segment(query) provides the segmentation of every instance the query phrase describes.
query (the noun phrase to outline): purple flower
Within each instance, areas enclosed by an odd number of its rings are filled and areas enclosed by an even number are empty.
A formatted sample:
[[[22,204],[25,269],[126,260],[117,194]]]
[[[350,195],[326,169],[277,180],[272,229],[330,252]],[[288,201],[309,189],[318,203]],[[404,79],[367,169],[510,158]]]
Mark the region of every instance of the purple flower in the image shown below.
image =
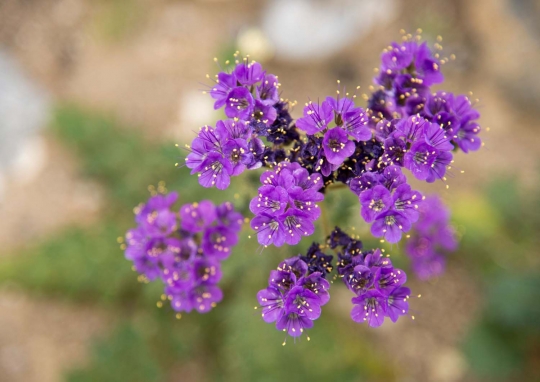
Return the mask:
[[[364,172],[361,176],[351,179],[349,186],[351,190],[357,195],[360,195],[363,191],[368,190],[380,184],[380,180],[381,178],[380,174],[372,172]]]
[[[249,90],[243,87],[236,87],[230,91],[226,100],[225,108],[224,110],[227,117],[232,118],[237,118],[246,121],[250,120],[252,115],[255,102]]]
[[[192,301],[190,297],[190,290],[183,290],[176,293],[171,293],[171,291],[166,289],[167,295],[172,296],[171,301],[171,306],[175,311],[182,312],[191,312],[194,307]]]
[[[384,140],[384,150],[383,161],[389,165],[393,165],[404,166],[404,157],[407,150],[406,142],[402,139],[394,136],[391,136]]]
[[[387,298],[377,290],[371,290],[351,299],[354,306],[351,312],[351,317],[353,321],[361,323],[366,321],[370,327],[378,327],[383,324],[387,309]]]
[[[215,134],[221,142],[226,142],[231,139],[233,140],[238,139],[247,140],[251,134],[251,129],[249,125],[246,121],[235,120],[231,119],[221,120],[217,121],[215,130]]]
[[[278,87],[279,85],[277,77],[271,74],[266,74],[262,79],[260,85],[256,87],[256,98],[262,103],[269,106],[272,106],[279,101],[279,94]]]
[[[265,147],[263,142],[259,138],[254,138],[249,141],[248,146],[249,151],[251,154],[251,161],[247,164],[247,168],[251,170],[260,168],[262,165],[262,157],[265,151]]]
[[[412,143],[423,140],[424,133],[430,122],[421,117],[417,116],[412,116],[410,117],[401,119],[395,124],[396,129],[395,133],[394,133],[396,137],[403,137],[407,142]]]
[[[234,74],[228,74],[224,72],[220,72],[217,76],[217,80],[215,85],[210,92],[211,97],[216,100],[214,104],[214,109],[218,109],[224,106],[228,97],[229,93],[236,85],[237,80]]]
[[[269,323],[277,321],[284,313],[284,299],[282,294],[277,288],[269,287],[258,292],[257,297],[259,303],[262,308],[262,317],[265,322]]]
[[[282,215],[281,216],[285,230],[285,243],[290,245],[294,245],[298,244],[303,236],[308,236],[312,235],[315,229],[313,222],[308,214],[296,209],[291,208]]]
[[[308,267],[306,263],[298,256],[286,259],[278,265],[278,270],[293,273],[297,279],[301,278],[307,273]]]
[[[481,139],[477,136],[481,129],[478,123],[474,122],[468,122],[460,127],[454,137],[454,140],[462,151],[466,153],[470,151],[477,151],[482,145]]]
[[[450,152],[444,151],[439,153],[431,167],[428,177],[427,176],[426,180],[429,184],[439,179],[443,179],[449,164],[453,161],[453,156]]]
[[[379,178],[379,182],[390,191],[395,190],[399,186],[407,182],[407,178],[402,172],[400,167],[396,166],[387,166],[384,170]]]
[[[412,190],[408,184],[402,184],[398,186],[393,195],[393,209],[405,215],[410,222],[413,223],[417,221],[419,216],[418,207],[422,201],[422,196],[420,192]]]
[[[292,206],[306,214],[310,220],[317,220],[320,215],[320,210],[316,202],[321,202],[324,198],[323,194],[312,190],[307,192],[300,187],[292,187],[288,193],[290,202]]]
[[[425,139],[428,144],[437,149],[441,151],[449,151],[453,149],[453,146],[449,139],[452,138],[447,135],[446,131],[439,125],[435,123],[428,124],[430,125],[425,125],[424,129]]]
[[[408,299],[411,292],[409,288],[400,286],[393,289],[390,293],[388,297],[387,306],[387,315],[395,324],[399,317],[407,314],[409,308]]]
[[[432,57],[432,53],[425,42],[419,46],[417,51],[415,61],[415,68],[418,75],[422,80],[423,85],[430,86],[434,84],[441,83],[444,79],[444,77],[440,71],[440,66],[439,61]]]
[[[324,305],[329,301],[330,297],[328,291],[330,287],[330,283],[324,278],[322,272],[313,272],[308,276],[301,278],[297,284],[312,292],[318,296],[320,306]]]
[[[250,210],[255,214],[259,214],[264,212],[270,215],[280,215],[285,212],[289,202],[289,195],[283,187],[279,186],[266,185],[259,188],[258,196],[250,201]]]
[[[207,188],[215,186],[221,190],[226,189],[230,183],[230,177],[233,172],[233,166],[231,162],[220,154],[216,152],[211,152],[201,164],[201,171],[199,175],[199,182],[202,186]]]
[[[321,310],[320,299],[317,294],[308,289],[301,286],[296,286],[289,291],[285,305],[287,311],[296,313],[300,316],[304,316],[311,320],[315,320],[319,318],[321,314]]]
[[[411,224],[407,217],[402,213],[392,210],[390,210],[378,216],[371,227],[371,233],[376,237],[383,237],[390,243],[397,243],[401,239],[402,233],[410,230]]]
[[[327,97],[325,101],[332,109],[334,113],[334,121],[337,126],[343,129],[353,138],[358,141],[366,141],[371,139],[371,131],[367,125],[368,123],[368,116],[362,108],[356,108],[353,101],[348,98],[340,98],[336,99],[332,97]]]
[[[202,238],[202,249],[206,256],[215,257],[221,260],[225,259],[230,255],[231,247],[236,245],[238,239],[236,233],[223,226],[209,227],[205,231]]]
[[[221,280],[222,274],[220,264],[218,261],[212,260],[205,258],[197,258],[193,263],[193,271],[195,282],[199,285],[212,285],[217,284]]]
[[[349,140],[347,134],[343,129],[336,127],[326,132],[323,141],[323,146],[324,152],[329,163],[336,165],[340,165],[350,156],[355,152],[355,143]]]
[[[191,175],[201,171],[204,167],[204,163],[210,153],[217,152],[217,153],[221,152],[222,146],[226,142],[227,134],[223,133],[224,128],[220,128],[220,133],[217,133],[211,126],[205,126],[200,129],[198,136],[193,141],[191,146],[187,146],[191,153],[186,158],[186,166],[192,170]]]
[[[352,271],[344,277],[344,281],[348,288],[353,292],[358,295],[365,293],[368,289],[372,287],[375,279],[375,275],[370,268],[362,264],[355,266]]]
[[[191,306],[200,313],[206,313],[210,311],[216,304],[222,300],[223,294],[220,288],[214,285],[199,285],[190,291],[190,298]],[[173,298],[172,303],[174,309],[174,300]]]
[[[295,312],[289,312],[291,313],[282,314],[278,320],[276,324],[276,329],[286,331],[290,336],[295,337],[301,336],[305,329],[309,329],[313,327],[313,321],[306,316],[302,316]]]
[[[389,210],[393,203],[392,197],[389,191],[384,186],[378,185],[375,187],[362,192],[359,198],[362,207],[361,214],[366,222],[373,222],[377,216]]]
[[[217,216],[219,223],[231,231],[237,233],[241,230],[244,219],[240,213],[234,210],[234,206],[229,202],[224,202],[224,203],[216,207]]]
[[[332,107],[328,102],[324,101],[320,104],[314,104],[310,101],[304,108],[303,117],[298,119],[296,122],[296,126],[310,135],[313,135],[327,128],[329,123],[332,121],[333,113]]]
[[[407,278],[406,273],[402,270],[395,268],[379,268],[377,273],[375,277],[376,281],[375,283],[376,289],[380,292],[385,295],[389,295],[392,290],[402,285],[406,282]]]
[[[418,278],[424,280],[441,275],[444,271],[445,265],[445,258],[441,255],[447,251],[454,251],[457,247],[457,241],[455,237],[455,230],[450,224],[449,220],[450,216],[449,211],[438,197],[434,196],[429,196],[418,206],[419,218],[414,227],[414,231],[412,236],[405,248],[405,253],[411,258],[412,268]]]
[[[436,160],[441,154],[441,152],[428,144],[424,142],[416,142],[411,147],[409,151],[405,155],[404,162],[404,166],[411,171],[411,172],[418,180],[425,180],[429,177]]]
[[[273,124],[276,119],[277,115],[276,109],[272,105],[267,105],[257,100],[256,99],[252,117],[256,121],[262,123],[269,126]]]
[[[180,208],[181,224],[181,228],[189,232],[194,233],[200,232],[211,226],[211,224],[217,219],[216,210],[214,204],[208,200],[204,200],[200,202],[185,205]]]
[[[272,244],[279,247],[285,243],[285,228],[282,220],[266,213],[260,213],[252,219],[250,224],[252,229],[254,229],[257,233],[258,242],[261,244],[266,246]]]
[[[318,173],[310,174],[297,163],[281,162],[274,171],[265,171],[260,178],[262,185],[259,189],[258,194],[250,203],[250,210],[256,215],[252,221],[251,226],[257,231],[259,243],[264,245],[273,244],[279,246],[285,243],[292,245],[297,244],[303,236],[310,236],[314,231],[313,221],[319,217],[320,212],[316,203],[324,199],[323,195],[317,191],[322,185],[322,178]]]
[[[239,175],[246,169],[246,165],[251,163],[252,158],[251,157],[252,155],[249,151],[245,140],[241,139],[231,139],[224,145],[223,149],[223,153],[225,157],[229,162],[233,166],[229,176],[235,176]]]
[[[248,86],[254,85],[256,83],[261,81],[264,75],[264,72],[261,65],[257,62],[245,63],[241,63],[236,66],[234,70],[234,74],[237,80],[241,85]]]
[[[381,71],[385,72],[389,70],[392,72],[398,72],[407,68],[412,62],[414,58],[416,51],[416,44],[414,43],[407,42],[400,45],[394,42],[392,44],[390,49],[386,50],[381,56]]]
[[[135,218],[136,222],[142,226],[147,235],[154,237],[163,237],[167,236],[176,229],[177,224],[176,219],[176,214],[170,211],[170,207],[176,202],[178,195],[175,191],[166,195],[156,195],[151,197],[146,204],[139,208]]]
[[[163,269],[161,277],[166,286],[165,292],[169,295],[177,295],[189,290],[195,286],[196,281],[193,266],[193,262],[187,261],[183,261],[174,264]]]
[[[281,291],[286,296],[290,290],[295,287],[296,283],[297,283],[297,279],[296,275],[292,272],[288,270],[271,270],[268,282],[270,287],[274,287]]]
[[[391,120],[391,121],[384,119],[383,119],[377,123],[374,130],[375,136],[376,139],[381,142],[384,142],[396,129],[395,124],[400,120]]]

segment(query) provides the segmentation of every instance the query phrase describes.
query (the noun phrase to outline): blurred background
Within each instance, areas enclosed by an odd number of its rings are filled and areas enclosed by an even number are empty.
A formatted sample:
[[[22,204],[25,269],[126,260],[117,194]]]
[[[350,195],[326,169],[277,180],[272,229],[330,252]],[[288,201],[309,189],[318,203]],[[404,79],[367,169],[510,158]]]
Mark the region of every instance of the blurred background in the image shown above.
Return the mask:
[[[0,381],[294,381],[540,381],[540,136],[537,129],[540,111],[540,3],[536,0],[268,0],[0,0]],[[177,320],[170,307],[156,308],[162,286],[139,284],[116,239],[133,225],[132,208],[148,197],[147,185],[165,181],[169,189],[179,191],[182,204],[207,197],[219,202],[230,198],[244,212],[257,182],[258,174],[244,174],[244,181],[235,177],[228,192],[202,189],[186,170],[173,167],[185,154],[173,145],[189,142],[198,128],[219,118],[210,98],[200,93],[208,83],[204,75],[218,72],[212,58],[227,59],[237,48],[280,77],[284,97],[301,102],[335,93],[337,78],[350,89],[360,84],[366,92],[383,47],[400,38],[400,28],[413,33],[419,28],[431,44],[441,34],[444,55],[457,57],[444,66],[445,89],[478,97],[485,147],[477,153],[456,156],[456,174],[445,184],[421,185],[422,192],[439,192],[452,210],[452,218],[461,238],[460,249],[449,257],[447,272],[435,281],[421,282],[411,276],[407,286],[423,297],[410,302],[417,320],[404,319],[375,330],[350,321],[350,296],[343,286],[333,286],[332,298],[310,334],[311,341],[290,341],[282,348],[283,335],[253,312],[256,292],[266,286],[267,274],[283,258],[298,254],[308,243],[280,252],[269,248],[259,255],[247,229],[224,269],[224,301],[208,315],[189,314]],[[376,245],[359,219],[357,201],[347,196],[332,196],[333,223],[355,228],[368,245]],[[407,269],[400,245],[389,247],[395,261]]]

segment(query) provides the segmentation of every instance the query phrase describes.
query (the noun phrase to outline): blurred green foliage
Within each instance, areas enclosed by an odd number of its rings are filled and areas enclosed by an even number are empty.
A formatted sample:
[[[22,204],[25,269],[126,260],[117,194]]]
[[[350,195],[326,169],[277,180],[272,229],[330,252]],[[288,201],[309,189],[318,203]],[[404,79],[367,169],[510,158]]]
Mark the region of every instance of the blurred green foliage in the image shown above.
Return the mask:
[[[540,379],[540,274],[538,270],[538,248],[540,244],[540,217],[538,213],[540,205],[540,192],[522,193],[518,187],[519,183],[513,179],[500,179],[493,182],[486,190],[487,199],[479,199],[474,197],[464,198],[455,210],[458,221],[467,228],[460,252],[464,260],[474,273],[486,292],[479,318],[473,326],[464,342],[463,347],[471,368],[475,374],[488,380],[510,380],[535,381]]]

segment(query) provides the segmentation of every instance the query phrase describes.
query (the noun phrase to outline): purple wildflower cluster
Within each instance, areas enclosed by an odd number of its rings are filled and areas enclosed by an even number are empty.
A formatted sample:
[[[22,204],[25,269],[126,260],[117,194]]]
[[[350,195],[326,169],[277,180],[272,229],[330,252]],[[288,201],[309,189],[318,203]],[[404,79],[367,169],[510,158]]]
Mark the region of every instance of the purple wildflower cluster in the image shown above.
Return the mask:
[[[385,317],[390,318],[392,322],[396,322],[399,317],[408,314],[408,299],[410,295],[410,289],[402,285],[406,282],[407,276],[403,270],[394,268],[390,259],[382,255],[379,249],[362,251],[363,246],[361,241],[352,238],[337,227],[328,238],[329,247],[338,249],[338,259],[337,272],[345,284],[356,296],[351,300],[354,306],[351,312],[351,318],[358,323],[367,322],[370,327],[377,327],[383,324]]]
[[[377,327],[382,325],[386,316],[395,323],[400,316],[408,314],[410,289],[403,286],[407,278],[405,271],[393,267],[391,260],[387,257],[383,257],[379,249],[362,252],[363,244],[336,227],[326,239],[327,246],[321,247],[317,242],[311,245],[304,257],[300,255],[283,261],[276,270],[270,272],[269,286],[258,293],[257,297],[262,310],[262,317],[265,322],[271,323],[276,322],[276,329],[285,331],[293,337],[298,337],[307,329],[313,327],[313,321],[320,317],[321,307],[329,301],[329,284],[325,277],[333,271],[332,261],[334,256],[325,254],[321,249],[329,247],[337,252],[337,275],[356,296],[352,299],[353,307],[350,317],[357,323],[367,322],[370,327]]]
[[[321,252],[317,243],[313,243],[305,256],[298,256],[287,259],[280,263],[277,269],[270,272],[268,287],[258,292],[257,298],[262,309],[262,317],[265,322],[270,323],[276,322],[276,329],[285,331],[292,337],[299,337],[305,330],[313,327],[313,321],[319,318],[321,314],[321,307],[329,301],[330,297],[329,293],[330,283],[324,278],[332,269],[331,263],[332,257]]]
[[[455,153],[475,151],[481,148],[479,114],[466,96],[442,91],[433,92],[430,86],[444,82],[440,67],[447,61],[412,36],[406,35],[401,43],[394,43],[384,51],[371,94],[364,96],[368,103],[364,109],[355,104],[356,97],[339,90],[337,96],[306,104],[301,117],[295,121],[290,114],[289,102],[281,99],[277,76],[266,72],[259,63],[247,59],[235,61],[230,71],[221,70],[209,92],[216,110],[223,108],[226,118],[211,126],[202,127],[188,149],[186,165],[204,187],[228,188],[232,176],[264,167],[257,194],[248,205],[254,215],[251,225],[261,246],[295,245],[315,232],[314,222],[321,216],[319,204],[338,182],[357,195],[363,220],[371,225],[371,234],[392,243],[399,243],[404,233],[411,231],[413,235],[405,247],[414,271],[422,280],[437,275],[444,270],[443,250],[454,250],[457,244],[449,221],[449,213],[436,197],[427,198],[409,185],[404,167],[417,179],[429,183],[445,179]],[[306,254],[284,260],[270,274],[268,287],[257,294],[264,320],[296,338],[312,326],[330,297],[328,275],[333,271],[355,295],[351,315],[353,320],[378,328],[387,316],[393,323],[408,312],[410,290],[404,286],[407,276],[403,270],[395,268],[382,249],[363,250],[362,242],[336,227],[327,238],[324,245],[313,243]],[[217,284],[221,277],[220,262],[229,256],[242,224],[242,217],[228,202],[216,207],[210,200],[183,206],[178,213],[170,210],[178,195],[155,195],[136,211],[137,228],[128,231],[126,257],[132,261],[136,270],[147,280],[161,279],[165,284],[165,292],[175,310],[207,312],[223,297]],[[332,266],[333,256],[323,253],[327,247],[337,254],[337,264]]]
[[[198,173],[200,184],[205,187],[216,187],[222,190],[229,186],[231,176],[238,176],[247,169],[252,170],[262,166],[271,167],[286,158],[285,150],[266,147],[259,137],[263,137],[274,145],[287,145],[300,138],[295,128],[291,126],[292,120],[288,110],[288,103],[281,101],[279,97],[279,85],[277,77],[264,71],[259,63],[246,60],[238,62],[231,73],[221,72],[216,76],[215,84],[209,93],[215,99],[214,108],[218,109],[224,107],[224,112],[229,119],[218,121],[215,127],[205,126],[201,128],[197,137],[188,148],[191,152],[186,158],[186,166],[191,169],[192,174]]]
[[[466,97],[444,92],[431,93],[430,86],[442,82],[444,78],[440,70],[443,61],[424,43],[420,44],[408,36],[401,44],[394,43],[382,53],[380,70],[374,81],[378,87],[368,99],[368,107],[364,109],[355,105],[353,96],[328,97],[319,103],[308,102],[303,110],[303,116],[294,122],[285,103],[279,99],[277,77],[266,73],[257,62],[237,61],[232,73],[220,72],[210,93],[215,100],[215,108],[224,107],[229,120],[218,122],[215,128],[204,126],[191,146],[185,163],[195,173],[199,173],[199,182],[206,187],[227,188],[231,176],[238,175],[246,169],[254,169],[264,166],[275,170],[263,173],[258,195],[249,206],[256,216],[251,223],[261,245],[297,244],[303,236],[309,236],[314,232],[313,221],[318,218],[319,210],[315,203],[322,200],[327,187],[336,182],[345,183],[359,198],[362,218],[371,225],[372,234],[394,244],[400,241],[404,232],[408,232],[417,219],[422,196],[418,191],[412,190],[402,169],[407,168],[415,178],[430,183],[445,178],[446,172],[453,160],[453,152],[459,147],[464,153],[480,148],[478,113]],[[301,172],[303,177],[317,179],[316,188],[298,186],[298,179],[291,172]]]
[[[440,275],[444,272],[445,264],[445,259],[444,252],[456,251],[458,243],[456,239],[455,230],[449,223],[450,217],[450,212],[444,205],[438,196],[433,195],[426,198],[419,208],[419,219],[417,223],[414,227],[414,233],[405,246],[405,253],[410,257],[412,264],[412,268],[419,279],[426,280]]]
[[[321,174],[315,173],[311,174],[297,163],[280,162],[274,170],[265,171],[261,176],[260,182],[264,185],[259,188],[257,197],[253,198],[250,204],[250,210],[256,215],[251,222],[251,226],[257,233],[259,243],[266,245],[273,244],[279,247],[285,243],[291,245],[298,244],[303,236],[309,236],[313,233],[315,228],[313,222],[320,216],[320,210],[316,203],[324,199],[324,195],[318,191],[323,187]]]
[[[196,203],[183,205],[178,212],[171,209],[178,198],[178,193],[172,192],[166,195],[154,195],[144,204],[135,208],[135,219],[137,227],[128,231],[126,235],[125,257],[133,262],[134,268],[144,280],[161,279],[165,285],[165,294],[171,302],[172,308],[177,311],[189,312],[194,309],[200,313],[205,313],[211,310],[223,297],[221,289],[217,285],[222,275],[220,262],[230,255],[232,247],[236,244],[243,221],[241,214],[235,211],[231,203],[227,202],[217,206],[207,200]]]
[[[351,182],[350,187],[358,196],[361,206],[361,215],[366,222],[372,223],[371,232],[375,237],[382,237],[391,243],[397,243],[401,238],[403,232],[409,231],[413,223],[417,221],[419,216],[418,209],[423,197],[420,192],[411,189],[404,174],[398,166],[393,165],[385,168],[382,173],[366,172]]]

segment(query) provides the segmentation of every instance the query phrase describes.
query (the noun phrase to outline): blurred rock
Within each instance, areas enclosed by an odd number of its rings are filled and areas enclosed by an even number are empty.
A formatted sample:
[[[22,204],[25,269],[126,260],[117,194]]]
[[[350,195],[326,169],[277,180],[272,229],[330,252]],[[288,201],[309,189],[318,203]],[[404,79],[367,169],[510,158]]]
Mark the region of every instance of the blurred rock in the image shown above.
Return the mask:
[[[44,92],[24,75],[16,63],[4,52],[0,50],[0,178],[4,178],[4,183],[8,181],[10,177],[24,183],[29,181],[35,177],[43,166],[46,159],[46,147],[39,134],[47,122],[49,111],[49,102]],[[0,200],[1,198],[1,187],[0,185]]]
[[[265,33],[274,44],[277,55],[282,58],[299,61],[313,59],[321,59],[329,57],[338,52],[354,41],[359,39],[370,31],[372,27],[390,22],[398,14],[399,4],[393,0],[338,0],[329,2],[323,1],[297,0],[277,0],[269,2],[265,11],[262,25]]]

